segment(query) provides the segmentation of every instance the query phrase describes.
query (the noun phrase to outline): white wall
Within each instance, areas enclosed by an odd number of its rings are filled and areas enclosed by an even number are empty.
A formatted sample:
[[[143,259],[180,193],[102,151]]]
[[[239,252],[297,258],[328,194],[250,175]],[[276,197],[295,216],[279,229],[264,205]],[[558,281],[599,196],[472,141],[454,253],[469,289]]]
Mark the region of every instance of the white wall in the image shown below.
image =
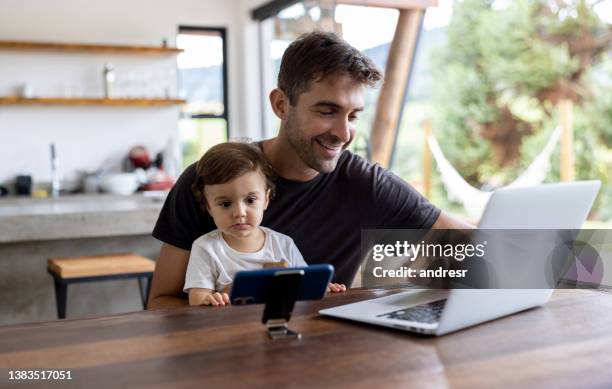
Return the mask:
[[[77,0],[55,0],[51,2],[36,0],[3,0],[0,4],[0,40],[21,40],[107,44],[159,45],[164,38],[173,46],[179,25],[188,25],[227,28],[228,48],[229,118],[233,136],[246,136],[257,138],[261,137],[258,44],[256,23],[250,20],[249,10],[266,0],[131,0],[127,1],[111,0],[100,2]],[[49,143],[56,142],[63,179],[74,180],[78,171],[92,171],[104,165],[117,165],[132,145],[143,144],[153,153],[163,148],[169,138],[177,139],[178,107],[82,107],[60,106],[0,106],[0,183],[11,182],[16,174],[31,174],[37,182],[50,180]],[[125,55],[83,54],[64,54],[56,52],[18,52],[0,51],[0,95],[7,95],[23,82],[28,82],[37,95],[93,95],[102,93],[102,65],[108,61],[114,64],[118,73],[148,71],[154,74],[174,66],[174,58]]]

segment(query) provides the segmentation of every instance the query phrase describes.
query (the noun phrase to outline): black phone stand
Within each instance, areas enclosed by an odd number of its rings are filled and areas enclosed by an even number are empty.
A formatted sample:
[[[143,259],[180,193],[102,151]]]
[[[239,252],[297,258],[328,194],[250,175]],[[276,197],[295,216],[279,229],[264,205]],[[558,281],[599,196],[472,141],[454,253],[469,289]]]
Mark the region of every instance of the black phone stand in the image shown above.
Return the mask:
[[[266,325],[270,338],[274,340],[280,339],[295,338],[300,339],[302,335],[289,329],[287,325],[292,313],[304,275],[304,270],[300,269],[294,270],[289,269],[285,270],[280,270],[275,273],[269,286],[267,292],[265,306],[262,319],[262,323]]]

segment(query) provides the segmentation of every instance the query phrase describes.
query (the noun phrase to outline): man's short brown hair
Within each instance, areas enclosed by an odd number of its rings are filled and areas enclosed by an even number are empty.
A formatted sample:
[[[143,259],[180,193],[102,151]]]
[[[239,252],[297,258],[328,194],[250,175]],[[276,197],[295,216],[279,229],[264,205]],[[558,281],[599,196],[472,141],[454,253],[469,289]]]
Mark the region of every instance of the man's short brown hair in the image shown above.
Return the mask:
[[[346,42],[335,33],[316,31],[301,36],[288,46],[282,57],[278,80],[278,86],[287,96],[291,105],[295,105],[299,94],[307,91],[311,81],[320,81],[331,75],[347,74],[357,81],[371,87],[376,86],[383,77],[381,72],[369,58]]]
[[[201,208],[206,211],[206,200],[204,196],[204,187],[207,185],[213,185],[226,183],[249,172],[255,171],[259,170],[264,176],[266,180],[266,188],[269,192],[270,199],[274,195],[275,183],[276,176],[270,164],[259,147],[255,144],[243,142],[227,142],[213,146],[201,157],[196,166],[196,176],[192,188],[192,192]]]

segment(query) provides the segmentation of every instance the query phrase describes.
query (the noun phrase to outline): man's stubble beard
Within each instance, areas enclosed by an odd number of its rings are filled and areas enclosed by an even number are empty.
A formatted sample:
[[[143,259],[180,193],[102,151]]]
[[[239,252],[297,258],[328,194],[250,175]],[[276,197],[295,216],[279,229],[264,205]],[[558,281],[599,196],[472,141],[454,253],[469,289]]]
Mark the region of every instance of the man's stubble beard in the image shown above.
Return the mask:
[[[289,114],[286,122],[284,128],[288,142],[301,160],[310,168],[320,173],[331,173],[335,168],[342,152],[339,153],[338,156],[330,160],[327,160],[320,157],[317,157],[314,148],[314,139],[310,138],[305,138],[301,135],[305,132],[301,131],[299,121],[293,114]],[[350,142],[342,146],[342,151],[344,151]]]

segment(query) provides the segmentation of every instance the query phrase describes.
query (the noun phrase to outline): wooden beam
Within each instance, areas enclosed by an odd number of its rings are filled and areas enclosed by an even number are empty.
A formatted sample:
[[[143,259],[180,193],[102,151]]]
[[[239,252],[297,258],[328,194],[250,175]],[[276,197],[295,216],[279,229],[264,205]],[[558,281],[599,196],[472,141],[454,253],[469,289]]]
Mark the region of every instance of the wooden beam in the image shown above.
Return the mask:
[[[282,10],[291,6],[298,2],[300,0],[272,0],[256,8],[251,11],[251,15],[252,19],[260,21],[264,20],[270,17],[274,16]]]
[[[379,95],[375,118],[371,132],[372,160],[384,167],[389,167],[392,152],[396,137],[395,136],[403,102],[413,60],[422,19],[424,14],[424,10],[401,10],[392,42],[389,51],[389,55],[385,72],[385,79]]]
[[[434,7],[438,5],[438,0],[335,0],[335,4],[339,4],[372,7],[413,10],[423,10],[428,7]],[[272,0],[252,10],[251,15],[252,19],[261,21],[274,16],[282,10],[299,2],[299,0]]]
[[[563,182],[573,181],[575,177],[574,164],[573,135],[573,102],[569,99],[561,99],[558,103],[559,111],[560,125],[562,129],[561,141],[560,160],[560,177]]]
[[[362,6],[373,7],[389,8],[411,10],[423,10],[428,7],[434,7],[438,5],[438,0],[337,0],[336,3],[338,4]]]

